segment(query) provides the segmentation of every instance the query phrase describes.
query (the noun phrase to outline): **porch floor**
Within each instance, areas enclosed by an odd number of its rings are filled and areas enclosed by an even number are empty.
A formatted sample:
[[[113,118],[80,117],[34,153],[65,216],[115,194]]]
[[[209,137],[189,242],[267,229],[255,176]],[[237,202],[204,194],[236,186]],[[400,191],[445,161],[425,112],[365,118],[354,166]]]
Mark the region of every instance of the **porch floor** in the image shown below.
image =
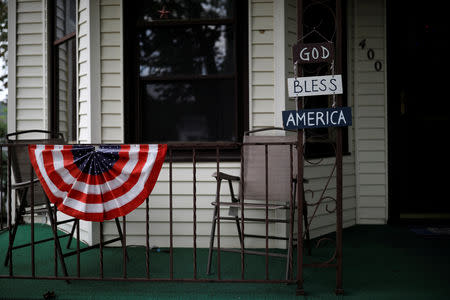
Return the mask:
[[[343,240],[344,250],[344,298],[353,299],[448,299],[450,295],[450,238],[429,238],[416,234],[407,227],[387,226],[355,226],[344,230]],[[67,283],[63,281],[16,279],[0,279],[0,299],[42,299],[47,292],[53,291],[56,297],[48,299],[240,299],[299,299],[295,294],[295,285],[276,284],[143,282],[93,281],[80,280]],[[306,268],[304,272],[306,299],[332,299],[341,298],[334,295],[335,275],[334,269],[316,269]],[[36,245],[36,275],[54,275],[53,242]],[[106,248],[104,254],[104,270],[106,277],[122,277],[122,248]],[[192,278],[192,249],[184,249],[176,248],[175,253],[175,278]],[[143,247],[129,247],[130,258],[127,267],[129,277],[143,277],[145,273],[145,253]],[[222,253],[222,278],[240,278],[239,254]],[[168,254],[163,252],[152,252],[150,258],[152,275],[163,279],[168,273]],[[15,250],[14,259],[14,273],[20,275],[30,275],[30,248]],[[82,276],[98,276],[99,268],[97,250],[82,253]],[[246,276],[253,278],[263,275],[264,257],[249,256],[246,265]],[[207,249],[199,249],[197,253],[198,271],[199,278],[217,278],[215,274],[209,276],[205,275]],[[284,270],[284,260],[274,258],[270,263],[270,273],[273,278],[282,278]],[[0,261],[3,261],[8,242],[8,233],[3,231],[0,235]],[[313,256],[316,261],[319,255],[325,260],[331,248],[326,246],[320,250],[313,249]],[[71,276],[76,268],[76,257],[65,259]],[[16,239],[26,240],[30,235],[29,229],[23,226]],[[47,235],[45,226],[36,226],[36,239],[41,235]],[[0,265],[0,274],[4,275],[8,274],[8,268]]]

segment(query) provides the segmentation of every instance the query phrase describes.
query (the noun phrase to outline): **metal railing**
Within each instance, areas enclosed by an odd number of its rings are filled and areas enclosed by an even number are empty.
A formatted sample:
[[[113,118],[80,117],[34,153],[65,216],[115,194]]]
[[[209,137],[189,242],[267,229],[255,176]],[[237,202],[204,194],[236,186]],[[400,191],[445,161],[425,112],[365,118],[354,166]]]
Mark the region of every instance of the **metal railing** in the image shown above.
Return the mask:
[[[116,220],[119,229],[121,238],[116,238],[112,242],[121,242],[122,252],[122,275],[110,277],[105,274],[105,266],[108,262],[104,252],[111,248],[106,246],[111,241],[105,241],[103,221],[99,223],[99,243],[88,247],[81,244],[80,227],[78,221],[72,232],[75,239],[75,249],[69,253],[62,253],[58,238],[49,238],[45,242],[53,242],[53,254],[54,274],[40,274],[36,272],[37,251],[34,199],[35,184],[32,179],[29,184],[29,189],[31,194],[29,247],[31,248],[29,265],[25,266],[30,272],[15,272],[15,264],[13,243],[14,207],[14,200],[12,196],[13,184],[10,172],[4,170],[11,170],[11,148],[25,145],[1,144],[0,149],[1,158],[0,163],[0,189],[2,213],[1,217],[2,235],[9,235],[7,244],[3,243],[0,246],[3,254],[9,247],[9,253],[7,261],[7,272],[0,274],[0,278],[51,279],[68,280],[110,280],[161,281],[225,282],[280,283],[298,283],[294,270],[293,259],[289,262],[290,276],[283,278],[276,278],[269,274],[271,261],[269,259],[269,233],[267,229],[269,224],[268,205],[267,201],[261,205],[265,211],[265,233],[265,248],[261,251],[265,257],[264,277],[260,278],[251,278],[246,272],[246,259],[250,256],[244,248],[236,249],[240,256],[240,274],[232,278],[223,267],[225,258],[222,254],[225,250],[220,243],[221,235],[220,218],[216,218],[218,246],[213,250],[217,252],[216,258],[217,270],[216,274],[207,276],[199,271],[199,249],[197,243],[198,236],[197,227],[198,221],[197,210],[197,166],[202,157],[207,154],[209,162],[215,162],[215,172],[219,172],[222,164],[221,155],[231,149],[239,151],[241,144],[237,143],[169,143],[165,163],[169,173],[169,193],[168,198],[169,214],[167,222],[169,227],[169,245],[166,250],[169,256],[168,263],[168,276],[160,276],[152,272],[152,261],[151,254],[154,250],[149,243],[151,233],[149,228],[150,220],[150,201],[148,197],[145,201],[145,231],[145,274],[141,277],[130,276],[128,266],[132,252],[127,242],[128,224],[127,217],[123,216],[120,221]],[[175,256],[174,235],[174,183],[175,179],[173,173],[174,165],[179,157],[178,153],[183,153],[185,159],[188,152],[192,166],[192,276],[188,277],[175,276],[174,269],[178,267]],[[82,275],[83,264],[82,253],[93,248],[98,248],[98,276],[86,276]],[[76,257],[76,272],[70,274],[65,270],[60,274],[66,258],[72,255]],[[237,219],[240,223],[240,228],[244,237],[245,207],[241,201],[240,210],[240,215]],[[299,240],[302,246],[302,232],[298,231],[295,238],[291,235],[291,240]],[[294,218],[290,218],[287,225],[290,229],[294,229]],[[294,202],[302,201],[300,194],[296,199],[290,199],[292,209]],[[30,178],[37,178],[30,163]],[[217,193],[220,198],[220,180],[217,180]],[[54,223],[58,220],[55,209],[52,216]],[[297,143],[283,143],[292,149]],[[267,149],[271,144],[267,142],[264,146],[267,160]],[[266,182],[265,190],[267,194],[270,187]],[[297,219],[302,221],[302,216],[298,212]],[[287,172],[292,172],[292,154],[291,157],[291,169]],[[57,233],[56,224],[52,230]],[[220,201],[218,201],[218,210],[220,211]],[[295,256],[293,251],[290,258]],[[183,264],[190,264],[186,260]],[[213,200],[215,195],[210,195]]]

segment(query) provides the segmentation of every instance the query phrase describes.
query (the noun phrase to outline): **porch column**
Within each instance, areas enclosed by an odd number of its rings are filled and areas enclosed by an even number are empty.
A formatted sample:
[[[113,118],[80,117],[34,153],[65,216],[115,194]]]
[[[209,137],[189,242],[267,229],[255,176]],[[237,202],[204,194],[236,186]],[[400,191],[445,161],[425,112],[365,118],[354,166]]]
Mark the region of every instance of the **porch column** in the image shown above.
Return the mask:
[[[81,143],[101,143],[101,122],[100,63],[100,23],[99,0],[86,1],[80,0],[78,3],[78,35],[77,39],[78,45],[78,99],[79,103],[78,120],[78,141]]]
[[[78,0],[77,23],[77,37],[78,85],[78,143],[101,143],[101,101],[100,78],[100,5],[98,0]],[[80,228],[82,232],[82,237],[87,243],[91,245],[99,242],[99,223],[93,222],[80,221]]]

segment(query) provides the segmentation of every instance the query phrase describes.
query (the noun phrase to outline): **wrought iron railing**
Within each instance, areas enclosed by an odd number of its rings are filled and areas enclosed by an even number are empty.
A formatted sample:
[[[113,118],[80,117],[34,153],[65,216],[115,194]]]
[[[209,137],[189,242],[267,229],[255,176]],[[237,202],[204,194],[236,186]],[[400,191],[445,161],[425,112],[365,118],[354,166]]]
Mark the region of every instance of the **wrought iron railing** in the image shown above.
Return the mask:
[[[73,233],[76,242],[71,248],[75,248],[70,254],[76,256],[76,272],[61,274],[61,262],[57,241],[53,238],[46,239],[45,243],[54,240],[53,247],[53,253],[54,274],[41,275],[36,273],[36,249],[37,244],[35,240],[36,232],[34,206],[30,205],[31,214],[29,220],[30,231],[29,242],[27,246],[31,248],[28,274],[15,272],[14,250],[12,242],[14,219],[13,179],[10,172],[4,172],[11,169],[11,158],[9,154],[12,148],[25,145],[7,144],[0,145],[0,151],[4,158],[0,163],[1,196],[2,212],[1,220],[3,235],[9,235],[9,243],[0,245],[4,254],[9,245],[6,274],[0,274],[0,277],[19,278],[78,280],[78,279],[99,280],[112,279],[116,280],[181,281],[192,281],[209,282],[213,281],[226,282],[252,282],[295,283],[296,279],[292,277],[286,278],[270,279],[268,275],[261,278],[249,278],[244,271],[245,261],[249,254],[244,253],[244,249],[236,249],[240,254],[241,273],[233,279],[220,267],[224,265],[220,243],[214,248],[217,253],[217,271],[214,275],[208,276],[201,274],[199,265],[197,240],[198,236],[197,227],[197,167],[199,160],[199,153],[208,152],[209,156],[213,153],[216,167],[212,171],[220,172],[221,164],[221,152],[231,149],[239,150],[241,145],[236,143],[204,143],[200,144],[186,143],[169,143],[166,159],[166,166],[169,172],[169,192],[168,196],[169,216],[167,223],[169,227],[169,245],[166,250],[169,256],[168,263],[169,272],[167,277],[161,278],[151,273],[151,252],[155,251],[149,243],[150,236],[149,223],[150,201],[148,197],[144,202],[145,210],[145,228],[145,275],[141,277],[130,277],[127,267],[130,256],[127,243],[127,216],[121,217],[120,223],[122,232],[122,239],[117,238],[105,243],[104,230],[104,223],[99,223],[99,244],[91,246],[85,246],[81,243],[80,226],[76,226]],[[192,276],[188,278],[181,278],[174,275],[174,270],[177,266],[174,257],[174,235],[173,231],[174,221],[173,213],[174,209],[174,183],[176,179],[173,174],[174,158],[181,151],[184,155],[189,151],[191,155],[192,171],[192,260],[183,264],[192,263]],[[118,241],[122,243],[122,276],[110,278],[104,271],[107,262],[104,254],[107,244]],[[98,248],[99,276],[82,276],[82,253],[93,248]],[[34,202],[34,193],[36,177],[30,163],[30,178],[34,179],[29,184],[29,190],[31,194],[31,204]],[[241,206],[241,227],[243,234],[245,230],[242,219],[245,214],[245,207]],[[220,242],[220,219],[217,219],[217,237]],[[265,262],[265,273],[268,274],[270,260],[266,257]],[[266,248],[260,252],[267,253],[269,245],[266,241]],[[54,221],[58,221],[56,211],[52,217]],[[266,215],[266,226],[269,221],[267,212]],[[218,181],[217,189],[221,188]],[[291,220],[290,227],[294,226]],[[266,191],[271,187],[266,186]],[[214,194],[210,198],[214,200]],[[63,257],[69,256],[63,253]],[[293,142],[291,147],[296,146]]]
[[[211,163],[211,156],[216,165],[210,170],[219,173],[222,165],[221,154],[231,149],[240,150],[242,163],[242,143],[169,143],[166,158],[165,167],[168,171],[168,191],[167,200],[169,212],[167,222],[169,244],[162,251],[169,256],[165,258],[168,272],[161,276],[151,270],[155,261],[152,253],[159,250],[153,248],[149,241],[151,236],[150,228],[151,194],[141,206],[145,211],[145,220],[141,220],[145,227],[145,258],[142,262],[144,271],[140,276],[134,276],[129,267],[133,252],[131,245],[127,245],[127,238],[129,223],[125,215],[117,221],[121,237],[105,241],[104,222],[99,222],[98,243],[90,246],[83,245],[81,241],[80,226],[76,226],[72,233],[75,239],[70,253],[60,253],[59,239],[50,238],[45,241],[52,242],[54,274],[43,274],[36,271],[37,260],[36,247],[37,247],[34,205],[31,205],[29,224],[30,232],[28,240],[31,250],[26,265],[22,261],[20,267],[30,271],[16,272],[13,251],[14,200],[12,191],[14,186],[11,170],[11,155],[13,147],[24,146],[15,144],[0,144],[0,159],[1,234],[7,236],[0,245],[0,253],[7,255],[6,268],[0,272],[0,278],[50,279],[69,280],[105,280],[213,282],[289,283],[294,283],[303,289],[302,275],[303,271],[303,213],[306,208],[303,203],[304,199],[303,187],[300,181],[296,182],[296,198],[290,197],[290,207],[297,207],[296,214],[297,222],[290,218],[286,225],[290,230],[290,241],[298,241],[297,250],[289,253],[289,274],[285,277],[277,277],[270,273],[273,260],[269,260],[269,223],[273,221],[269,218],[267,201],[261,204],[265,219],[262,223],[265,228],[264,247],[259,251],[263,258],[259,263],[264,266],[256,277],[250,277],[246,269],[252,262],[250,258],[252,251],[246,252],[244,248],[235,249],[239,258],[239,269],[228,274],[229,268],[223,267],[228,265],[230,257],[224,255],[226,249],[221,244],[221,218],[213,219],[217,226],[216,264],[216,272],[212,275],[206,275],[200,266],[199,253],[204,254],[205,249],[198,247],[197,184],[197,167],[203,153],[207,153]],[[173,173],[176,158],[179,153],[183,153],[185,159],[189,152],[192,175],[192,255],[189,261],[183,261],[182,265],[192,264],[190,276],[179,276],[175,274],[180,262],[175,253],[174,232],[174,183],[176,179]],[[104,270],[109,263],[109,251],[113,242],[121,242],[121,261],[122,269],[120,275],[108,276]],[[82,258],[82,253],[97,247],[98,276],[86,275],[82,270],[87,267],[82,262],[91,263]],[[244,222],[246,210],[242,200],[238,206],[240,213],[237,218],[242,236],[246,236]],[[75,269],[70,274],[66,271],[61,275],[61,269],[67,256],[75,256]],[[342,267],[335,254],[331,260],[317,265],[308,265],[314,267]],[[291,168],[285,171],[292,173],[294,167],[292,149],[298,146],[296,142],[282,143],[291,148]],[[253,143],[264,147],[267,161],[267,149],[272,145],[277,145],[281,143]],[[33,196],[36,180],[30,180],[31,204],[35,201]],[[32,179],[37,178],[30,163],[29,174]],[[307,229],[314,218],[314,213],[305,223]],[[220,180],[217,180],[216,191],[220,198]],[[264,189],[268,195],[270,187],[266,181]],[[56,223],[57,217],[56,209],[51,217]],[[337,231],[342,235],[342,227],[338,224]],[[221,200],[216,198],[219,212]],[[321,195],[318,202],[327,200]],[[329,209],[330,213],[336,212],[336,209]],[[269,172],[265,163],[265,173]],[[330,178],[336,170],[334,166]],[[316,207],[318,203],[308,203]],[[289,215],[293,216],[294,212],[290,210]],[[244,188],[241,180],[240,190]],[[294,236],[294,228],[298,229]],[[299,169],[297,174],[303,174]],[[241,164],[241,178],[243,176]],[[211,195],[212,202],[215,195]],[[338,247],[335,253],[339,253]],[[335,202],[340,200],[331,199]],[[167,184],[163,182],[156,184]]]

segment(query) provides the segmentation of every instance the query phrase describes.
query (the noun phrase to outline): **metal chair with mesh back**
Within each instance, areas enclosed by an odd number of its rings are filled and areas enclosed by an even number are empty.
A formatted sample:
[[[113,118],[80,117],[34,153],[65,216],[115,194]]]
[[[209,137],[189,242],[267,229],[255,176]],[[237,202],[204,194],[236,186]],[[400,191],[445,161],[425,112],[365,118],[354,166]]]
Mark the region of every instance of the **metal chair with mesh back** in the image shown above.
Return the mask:
[[[60,243],[61,238],[68,237],[67,248],[69,248],[77,225],[79,227],[79,221],[73,218],[57,221],[56,216],[56,208],[48,199],[38,179],[32,170],[31,164],[28,153],[28,144],[65,144],[63,134],[42,130],[28,130],[26,131],[15,132],[6,135],[7,142],[12,145],[8,149],[11,160],[11,168],[10,173],[15,182],[11,186],[11,190],[15,190],[15,218],[12,230],[12,239],[7,252],[4,264],[8,266],[10,251],[32,245],[29,243],[18,245],[14,245],[15,237],[19,226],[24,223],[24,216],[31,216],[32,210],[35,216],[45,216],[52,228],[53,237],[34,241],[34,244],[37,244],[54,240],[56,248],[61,264],[64,275],[68,276]],[[72,228],[69,233],[58,234],[58,225],[73,222]],[[37,135],[46,136],[45,138],[26,138]]]
[[[241,252],[243,250],[245,254],[266,255],[265,251],[250,249],[245,248],[245,238],[261,238],[266,239],[266,234],[253,234],[246,231],[242,235],[241,228],[241,215],[238,211],[244,206],[244,210],[256,210],[269,211],[284,210],[286,218],[269,217],[267,222],[271,224],[278,223],[285,224],[287,235],[280,236],[268,235],[267,239],[283,240],[287,242],[287,253],[272,251],[267,254],[270,256],[286,258],[286,279],[290,279],[290,272],[292,265],[293,244],[295,240],[293,233],[296,204],[297,160],[297,151],[294,144],[297,140],[297,135],[266,135],[270,131],[281,130],[285,129],[272,127],[246,132],[243,141],[243,161],[241,174],[243,174],[243,191],[239,190],[239,198],[235,197],[232,183],[241,181],[240,177],[227,174],[221,172],[212,174],[219,182],[219,188],[217,192],[216,199],[212,204],[214,208],[211,231],[207,270],[208,275],[211,271],[212,256],[214,249],[214,245],[216,226],[218,219],[231,221],[235,222],[241,249],[226,249],[220,248],[221,251]],[[219,201],[220,185],[222,180],[228,181],[231,197],[231,202]],[[306,202],[303,202],[303,215],[305,227],[305,239],[309,242],[309,231],[307,219],[307,209]],[[244,222],[260,223],[266,223],[266,217],[244,217]],[[229,207],[229,216],[220,215],[218,207],[223,208]],[[256,136],[250,135],[257,132],[263,132],[266,134]],[[244,204],[240,203],[244,192]]]

